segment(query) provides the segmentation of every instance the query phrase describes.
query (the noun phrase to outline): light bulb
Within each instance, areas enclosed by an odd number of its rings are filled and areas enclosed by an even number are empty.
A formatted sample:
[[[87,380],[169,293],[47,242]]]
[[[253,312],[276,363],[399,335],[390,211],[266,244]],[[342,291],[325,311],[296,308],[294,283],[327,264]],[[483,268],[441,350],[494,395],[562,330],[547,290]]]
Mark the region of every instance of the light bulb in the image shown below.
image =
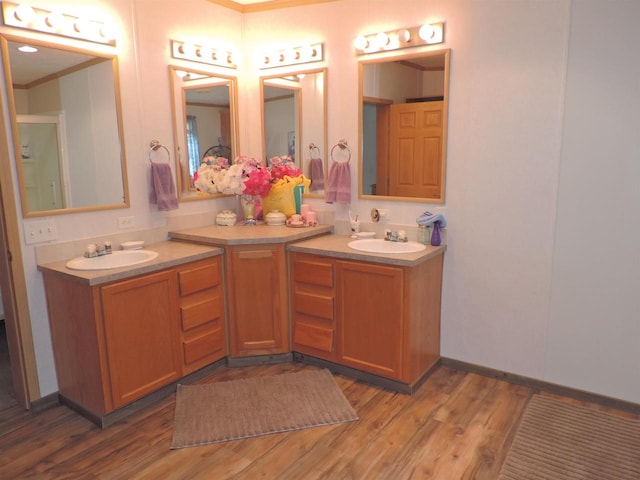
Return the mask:
[[[407,29],[401,29],[398,33],[398,39],[402,42],[406,43],[410,41],[411,39],[411,34],[409,30]]]
[[[367,39],[364,35],[360,35],[355,38],[354,43],[355,48],[359,50],[363,50],[367,48],[369,45],[369,43]]]
[[[33,21],[36,15],[35,11],[30,5],[21,4],[14,10],[14,17],[19,21],[29,24]]]
[[[66,20],[63,14],[55,11],[48,14],[45,20],[46,25],[54,29],[58,30],[62,30]]]
[[[387,34],[385,32],[381,32],[376,35],[376,42],[379,48],[383,48],[387,46],[389,42],[389,38]]]
[[[421,38],[426,41],[432,40],[435,34],[435,31],[433,27],[429,24],[425,24],[420,28],[419,33],[420,38]]]
[[[189,57],[193,57],[195,53],[195,46],[192,44],[184,42],[179,48],[179,52],[185,56]]]
[[[103,24],[100,29],[100,35],[104,40],[109,41],[114,40],[116,37],[116,31],[114,27],[110,25],[106,24]]]

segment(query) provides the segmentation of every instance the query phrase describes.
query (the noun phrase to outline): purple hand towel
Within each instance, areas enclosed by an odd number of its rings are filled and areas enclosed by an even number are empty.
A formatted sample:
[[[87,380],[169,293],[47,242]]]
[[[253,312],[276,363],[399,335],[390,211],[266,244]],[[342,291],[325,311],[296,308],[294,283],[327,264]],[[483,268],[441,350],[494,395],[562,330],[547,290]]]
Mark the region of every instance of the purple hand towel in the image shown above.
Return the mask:
[[[151,188],[150,199],[151,203],[156,204],[159,211],[164,211],[173,210],[178,208],[178,201],[175,188],[173,181],[173,176],[171,168],[168,163],[151,163]]]
[[[310,188],[311,191],[318,191],[324,189],[324,182],[323,163],[322,159],[318,158],[310,158],[309,169],[310,173],[309,177],[311,181]]]
[[[334,161],[330,169],[326,191],[325,200],[326,203],[338,203],[349,204],[351,199],[351,179],[349,162],[336,162]]]

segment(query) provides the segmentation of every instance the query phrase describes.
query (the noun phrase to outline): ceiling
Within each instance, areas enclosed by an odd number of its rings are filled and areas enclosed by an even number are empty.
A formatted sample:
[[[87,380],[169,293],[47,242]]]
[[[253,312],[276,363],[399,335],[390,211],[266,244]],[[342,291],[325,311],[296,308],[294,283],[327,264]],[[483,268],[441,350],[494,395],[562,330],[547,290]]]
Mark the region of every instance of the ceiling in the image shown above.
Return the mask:
[[[285,8],[295,7],[305,5],[323,3],[337,0],[208,0],[209,2],[230,8],[243,13],[255,12]]]
[[[68,70],[75,66],[86,62],[95,59],[95,56],[68,51],[59,50],[54,48],[44,47],[37,45],[38,51],[34,53],[21,53],[17,48],[26,44],[9,41],[7,42],[11,67],[12,83],[15,85],[27,85],[35,81],[54,74]]]

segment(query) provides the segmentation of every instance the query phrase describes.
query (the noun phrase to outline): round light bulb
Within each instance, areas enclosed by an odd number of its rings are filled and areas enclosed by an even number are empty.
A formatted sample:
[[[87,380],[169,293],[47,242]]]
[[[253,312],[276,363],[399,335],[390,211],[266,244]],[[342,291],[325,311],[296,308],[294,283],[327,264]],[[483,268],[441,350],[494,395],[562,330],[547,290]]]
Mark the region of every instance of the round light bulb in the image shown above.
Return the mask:
[[[419,31],[419,35],[423,40],[427,41],[431,40],[434,36],[435,35],[435,31],[433,27],[429,24],[426,24],[421,27]]]
[[[45,20],[45,24],[49,27],[58,30],[62,30],[65,22],[65,18],[63,14],[55,11],[48,14]]]
[[[111,25],[105,24],[103,24],[100,29],[100,36],[106,41],[110,41],[115,39],[116,37],[116,32],[115,28]]]
[[[387,34],[385,32],[381,32],[376,35],[376,42],[379,48],[383,48],[387,46],[389,42],[389,38]]]
[[[193,57],[195,53],[195,46],[192,44],[184,42],[179,48],[180,53],[184,55],[189,57]]]
[[[14,17],[19,21],[29,24],[34,20],[36,15],[35,11],[30,5],[21,4],[14,10]]]
[[[355,48],[359,50],[363,50],[367,48],[369,45],[369,43],[367,39],[364,35],[360,35],[355,38],[354,43]]]
[[[398,32],[398,38],[401,42],[406,43],[410,41],[411,39],[411,34],[409,30],[407,29],[403,29]]]

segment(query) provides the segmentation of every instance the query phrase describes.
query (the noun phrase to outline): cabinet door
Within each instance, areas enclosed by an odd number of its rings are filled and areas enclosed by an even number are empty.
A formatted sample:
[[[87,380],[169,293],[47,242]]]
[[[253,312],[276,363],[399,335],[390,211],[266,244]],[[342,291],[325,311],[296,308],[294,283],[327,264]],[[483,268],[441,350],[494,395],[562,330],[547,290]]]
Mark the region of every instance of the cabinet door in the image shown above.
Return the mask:
[[[375,374],[395,379],[402,378],[403,314],[403,273],[402,268],[344,261],[336,261],[336,294],[338,341],[338,355],[340,363],[355,368]]]
[[[117,408],[133,401],[181,377],[181,361],[179,349],[180,336],[177,305],[177,283],[175,271],[169,270],[102,287],[101,294],[105,341],[113,407]]]
[[[262,246],[230,247],[227,251],[227,295],[229,311],[230,351],[232,357],[285,353],[289,352],[286,267],[283,244]]]

